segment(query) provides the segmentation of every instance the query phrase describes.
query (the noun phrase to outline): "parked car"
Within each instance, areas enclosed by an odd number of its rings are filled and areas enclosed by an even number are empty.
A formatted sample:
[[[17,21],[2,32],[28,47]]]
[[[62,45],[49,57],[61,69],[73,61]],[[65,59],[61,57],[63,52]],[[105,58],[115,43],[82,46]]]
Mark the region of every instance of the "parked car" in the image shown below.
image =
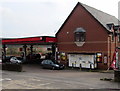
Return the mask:
[[[54,69],[52,70],[57,69],[64,69],[64,65],[63,64],[59,64],[57,61],[53,60],[43,60],[41,63],[41,65],[43,68]]]
[[[13,63],[20,63],[18,64],[23,63],[23,61],[18,59],[17,57],[12,57],[11,59],[10,57],[10,62]]]
[[[27,58],[27,62],[29,63],[34,62],[32,63],[36,62],[34,63],[39,62],[41,63],[41,59],[40,61],[41,58],[41,55],[39,54],[29,54],[25,57]]]
[[[2,63],[10,62],[10,59],[15,56],[6,56],[4,59],[2,56]]]

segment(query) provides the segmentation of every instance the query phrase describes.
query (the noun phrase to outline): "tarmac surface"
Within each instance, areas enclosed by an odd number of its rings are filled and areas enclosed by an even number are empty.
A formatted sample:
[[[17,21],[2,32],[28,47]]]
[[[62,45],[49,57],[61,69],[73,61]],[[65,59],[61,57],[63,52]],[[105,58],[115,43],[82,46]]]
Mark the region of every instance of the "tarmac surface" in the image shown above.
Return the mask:
[[[68,69],[62,70],[55,70],[43,69],[39,66],[41,65],[34,64],[30,64],[28,65],[23,65],[23,72],[7,71],[2,71],[0,74],[2,74],[2,79],[1,77],[0,82],[2,82],[2,89],[120,89],[120,83],[112,81],[105,81],[99,80],[102,78],[110,78],[114,79],[114,75],[113,72],[108,73],[108,72],[101,73],[99,72],[88,72],[84,71]]]

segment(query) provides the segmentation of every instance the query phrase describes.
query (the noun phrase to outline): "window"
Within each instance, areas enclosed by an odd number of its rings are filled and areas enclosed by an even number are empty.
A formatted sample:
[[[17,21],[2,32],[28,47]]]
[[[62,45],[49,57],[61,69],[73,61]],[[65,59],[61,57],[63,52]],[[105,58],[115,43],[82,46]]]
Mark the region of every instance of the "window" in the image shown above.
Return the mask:
[[[114,40],[115,34],[113,32],[112,37],[112,42],[114,42]]]
[[[76,42],[84,42],[85,40],[86,35],[85,37],[86,34],[86,31],[82,28],[78,28],[74,31],[75,41]]]
[[[112,42],[115,42],[113,41],[117,39],[114,38],[118,37],[118,43],[120,40],[119,41],[120,33],[119,35],[120,31],[120,25],[115,25],[113,24],[111,29],[112,31]],[[110,25],[110,24],[109,23],[109,25]],[[112,28],[113,28],[113,29],[112,30]]]

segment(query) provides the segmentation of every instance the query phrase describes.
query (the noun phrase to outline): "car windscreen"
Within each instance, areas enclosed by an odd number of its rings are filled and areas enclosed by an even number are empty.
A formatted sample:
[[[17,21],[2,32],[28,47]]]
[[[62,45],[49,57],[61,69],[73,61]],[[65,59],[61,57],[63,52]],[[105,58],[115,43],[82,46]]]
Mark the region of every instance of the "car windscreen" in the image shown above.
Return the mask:
[[[55,64],[59,64],[56,60],[52,60],[53,63]]]
[[[50,60],[49,59],[48,64],[55,64]]]

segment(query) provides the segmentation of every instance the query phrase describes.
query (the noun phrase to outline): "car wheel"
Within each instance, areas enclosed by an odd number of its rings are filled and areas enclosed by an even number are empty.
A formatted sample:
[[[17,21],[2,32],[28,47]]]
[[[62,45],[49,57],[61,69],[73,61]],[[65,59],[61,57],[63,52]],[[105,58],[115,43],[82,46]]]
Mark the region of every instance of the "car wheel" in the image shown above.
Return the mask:
[[[42,69],[45,69],[45,67],[42,67]]]
[[[52,69],[53,70],[56,68],[53,66]]]

